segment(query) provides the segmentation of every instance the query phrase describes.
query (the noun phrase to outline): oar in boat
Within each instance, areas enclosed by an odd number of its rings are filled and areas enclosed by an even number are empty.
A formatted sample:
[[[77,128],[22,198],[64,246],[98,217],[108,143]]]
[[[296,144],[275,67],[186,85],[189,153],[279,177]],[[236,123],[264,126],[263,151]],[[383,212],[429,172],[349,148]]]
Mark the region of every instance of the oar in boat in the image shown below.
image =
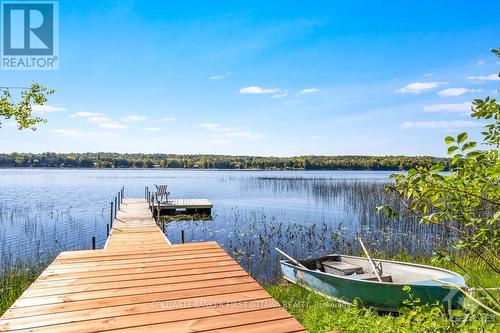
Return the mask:
[[[361,237],[360,236],[358,239],[365,254],[379,282],[383,282],[377,269],[374,263],[369,254],[362,241]]]
[[[293,258],[281,250],[277,248],[274,249],[279,252],[282,255],[291,261],[298,266],[302,268],[307,269],[307,268],[298,261]]]

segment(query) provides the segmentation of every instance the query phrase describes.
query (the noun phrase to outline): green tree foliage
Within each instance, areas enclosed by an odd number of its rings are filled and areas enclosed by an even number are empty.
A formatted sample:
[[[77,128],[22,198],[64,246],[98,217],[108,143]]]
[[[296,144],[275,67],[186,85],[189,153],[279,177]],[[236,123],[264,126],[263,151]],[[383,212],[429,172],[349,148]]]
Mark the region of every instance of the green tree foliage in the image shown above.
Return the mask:
[[[10,89],[6,88],[0,88],[0,119],[10,119],[12,118],[17,122],[19,131],[20,130],[29,128],[36,131],[35,125],[46,121],[45,119],[34,116],[32,106],[35,105],[43,105],[47,100],[47,95],[52,94],[55,90],[48,89],[37,83],[33,82],[30,87],[21,91],[20,96],[20,101],[16,101],[16,96],[13,95]]]
[[[488,97],[484,99],[477,99],[473,102],[471,116],[486,123],[485,128],[482,133],[483,141],[480,146],[475,142],[470,140],[467,133],[460,133],[456,137],[448,135],[445,139],[450,157],[450,174],[443,174],[444,166],[438,163],[428,167],[423,166],[410,169],[407,174],[392,175],[395,183],[387,189],[398,194],[408,211],[417,215],[422,223],[432,223],[445,225],[459,237],[455,247],[466,251],[485,261],[495,273],[500,274],[500,230],[499,226],[500,214],[500,163],[498,150],[500,143],[500,106],[495,99]],[[385,210],[388,215],[398,215],[403,212],[395,212],[389,207],[379,207],[379,210]],[[495,55],[500,56],[500,52],[494,49]],[[441,259],[450,259],[445,255],[441,255]]]
[[[232,156],[214,155],[185,155],[163,154],[130,154],[108,153],[93,153],[65,154],[48,152],[39,154],[25,153],[0,154],[0,167],[75,167],[86,168],[90,167],[111,168],[194,168],[217,169],[260,169],[283,170],[406,170],[420,166],[428,166],[438,162],[446,167],[450,159],[424,156],[420,157],[396,156],[315,156],[281,157]]]

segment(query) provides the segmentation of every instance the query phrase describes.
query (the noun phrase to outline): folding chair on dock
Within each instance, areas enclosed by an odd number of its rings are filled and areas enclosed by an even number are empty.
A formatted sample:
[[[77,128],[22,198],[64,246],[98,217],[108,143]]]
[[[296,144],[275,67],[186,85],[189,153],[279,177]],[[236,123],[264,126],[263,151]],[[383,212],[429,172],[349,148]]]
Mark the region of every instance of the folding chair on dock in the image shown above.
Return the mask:
[[[157,190],[157,198],[160,203],[168,203],[168,197],[170,193],[169,191],[168,193],[168,185],[156,185],[155,183],[155,186]]]

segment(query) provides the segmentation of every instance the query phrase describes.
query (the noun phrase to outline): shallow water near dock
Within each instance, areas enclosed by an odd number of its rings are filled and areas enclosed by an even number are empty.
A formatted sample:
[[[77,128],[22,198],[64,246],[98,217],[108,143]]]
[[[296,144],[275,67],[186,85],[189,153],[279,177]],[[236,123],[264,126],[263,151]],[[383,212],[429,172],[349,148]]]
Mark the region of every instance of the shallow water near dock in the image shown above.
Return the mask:
[[[245,171],[154,169],[0,169],[0,265],[8,265],[18,260],[34,262],[49,260],[62,251],[88,249],[92,247],[92,236],[96,237],[98,248],[104,246],[110,215],[110,205],[119,189],[124,185],[126,197],[144,197],[144,185],[154,189],[154,184],[168,184],[172,198],[208,198],[214,205],[211,221],[184,221],[168,222],[165,227],[167,237],[174,243],[181,243],[181,230],[185,230],[185,242],[216,241],[251,274],[262,283],[274,283],[279,277],[278,257],[274,248],[278,247],[297,258],[303,258],[335,252],[354,254],[359,250],[355,237],[361,235],[373,254],[388,255],[404,252],[414,255],[430,255],[436,248],[449,245],[450,236],[437,226],[421,226],[414,217],[404,216],[398,220],[388,219],[376,213],[375,207],[386,203],[398,204],[397,198],[384,191],[384,186],[390,182],[390,172],[374,171]]]

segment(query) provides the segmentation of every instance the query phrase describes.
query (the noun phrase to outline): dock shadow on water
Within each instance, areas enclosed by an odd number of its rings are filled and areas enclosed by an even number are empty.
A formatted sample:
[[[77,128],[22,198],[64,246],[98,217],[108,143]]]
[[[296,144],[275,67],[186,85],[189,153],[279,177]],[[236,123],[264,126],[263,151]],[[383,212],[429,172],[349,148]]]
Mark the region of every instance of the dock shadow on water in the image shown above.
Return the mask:
[[[283,208],[252,208],[240,207],[216,209],[212,222],[186,221],[177,221],[169,222],[166,228],[166,234],[173,243],[180,243],[181,230],[184,230],[186,242],[215,240],[256,279],[265,284],[276,282],[280,277],[279,257],[274,248],[278,247],[296,258],[309,258],[333,252],[351,254],[361,253],[355,237],[362,236],[374,257],[391,256],[404,253],[419,256],[430,256],[434,250],[450,246],[450,239],[454,237],[442,227],[434,225],[420,225],[417,219],[411,216],[403,216],[398,219],[390,219],[376,212],[376,207],[385,204],[391,204],[396,207],[399,203],[395,196],[384,191],[389,179],[337,179],[290,177],[246,177],[241,183],[241,191],[260,192],[272,192],[278,201],[282,199],[297,204]]]

